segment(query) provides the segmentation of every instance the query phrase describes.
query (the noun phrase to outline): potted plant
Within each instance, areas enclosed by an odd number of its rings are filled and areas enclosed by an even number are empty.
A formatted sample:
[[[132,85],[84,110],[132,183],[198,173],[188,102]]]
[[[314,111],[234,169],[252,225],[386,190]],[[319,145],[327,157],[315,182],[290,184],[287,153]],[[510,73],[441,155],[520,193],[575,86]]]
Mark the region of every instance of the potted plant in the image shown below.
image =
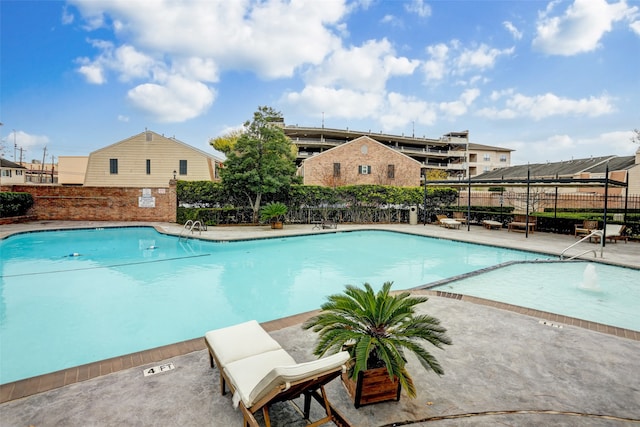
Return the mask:
[[[271,229],[282,229],[283,225],[283,221],[288,209],[286,205],[280,202],[272,202],[262,207],[260,211],[260,217],[262,221],[267,221],[271,223]]]
[[[440,375],[444,374],[441,364],[421,345],[427,342],[439,348],[452,344],[439,320],[427,315],[415,314],[416,305],[426,302],[428,297],[414,297],[407,291],[391,296],[390,291],[393,282],[385,282],[376,295],[369,283],[364,283],[364,289],[348,284],[344,293],[329,296],[328,301],[321,306],[321,312],[304,323],[303,329],[311,329],[319,335],[314,354],[318,356],[347,349],[351,355],[351,367],[342,377],[356,408],[362,405],[391,400],[399,400],[401,388],[405,389],[409,397],[416,397],[416,388],[406,368],[405,352],[409,351],[415,354],[423,367]]]

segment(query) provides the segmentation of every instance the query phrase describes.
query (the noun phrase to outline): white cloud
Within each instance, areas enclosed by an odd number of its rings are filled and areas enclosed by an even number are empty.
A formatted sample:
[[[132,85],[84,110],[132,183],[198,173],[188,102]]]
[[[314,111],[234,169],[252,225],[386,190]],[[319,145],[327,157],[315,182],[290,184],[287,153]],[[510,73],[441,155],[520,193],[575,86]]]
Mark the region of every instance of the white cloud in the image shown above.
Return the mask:
[[[319,2],[294,2],[275,0],[262,2],[244,1],[191,2],[167,2],[160,0],[148,0],[142,3],[125,0],[112,0],[108,2],[96,2],[92,0],[73,0],[87,21],[107,15],[112,19],[118,36],[125,38],[139,50],[153,55],[157,53],[166,54],[170,59],[181,56],[213,59],[220,69],[249,70],[265,78],[290,77],[296,69],[304,64],[317,64],[341,42],[332,29],[348,11],[344,0],[330,0]]]
[[[449,47],[443,43],[438,43],[440,44],[428,46],[426,50],[430,57],[424,64],[422,68],[425,74],[427,81],[434,80],[440,80],[444,78],[447,70],[446,66],[448,58]]]
[[[405,4],[405,10],[410,13],[414,13],[423,18],[431,16],[431,7],[427,4],[424,3],[424,0],[413,0],[409,3]]]
[[[635,32],[639,37],[640,35],[640,20],[638,20],[629,24],[629,25],[633,32]]]
[[[387,14],[379,21],[383,24],[388,24],[395,27],[401,27],[402,25],[402,20],[395,16],[396,15]]]
[[[338,49],[320,65],[310,70],[305,77],[305,81],[312,86],[323,86],[338,87],[363,91],[379,91],[383,90],[388,79],[393,76],[410,75],[419,65],[419,61],[396,56],[391,44],[385,39],[378,41],[367,41],[361,46],[348,49]]]
[[[75,18],[73,14],[69,12],[67,6],[63,7],[61,21],[63,25],[68,25],[73,23]]]
[[[494,67],[499,57],[512,55],[515,50],[514,47],[502,49],[493,48],[483,43],[475,48],[463,48],[461,44],[458,40],[452,40],[448,45],[443,43],[427,46],[426,50],[429,57],[423,64],[421,68],[425,75],[426,81],[430,82],[442,80],[448,75],[457,75],[457,76],[480,71],[485,71]],[[463,81],[458,84],[465,85],[486,81],[481,76],[475,75],[472,81]]]
[[[628,8],[624,0],[610,4],[603,0],[576,0],[559,16],[552,15],[555,3],[551,3],[544,12],[540,13],[536,27],[537,33],[533,43],[533,47],[547,54],[568,56],[580,53],[592,51],[598,48],[601,40],[605,33],[610,32],[614,23],[628,18],[637,11],[636,7]]]
[[[181,122],[198,116],[208,109],[215,99],[215,91],[198,81],[185,79],[179,76],[169,76],[163,84],[155,83],[144,83],[128,91],[127,96],[134,106],[153,115],[159,122]]]
[[[515,26],[512,22],[508,21],[504,21],[503,23],[504,27],[508,30],[515,40],[519,40],[522,39],[523,33],[515,27]]]
[[[526,141],[513,141],[509,143],[510,148],[516,150],[512,158],[513,164],[534,163],[544,163],[548,161],[567,161],[573,159],[606,156],[610,155],[625,156],[633,156],[638,146],[630,141],[632,131],[610,131],[587,137],[577,137],[565,134],[554,134],[540,140]],[[527,158],[519,158],[523,155]]]
[[[49,144],[50,142],[49,137],[42,135],[33,135],[20,130],[12,130],[4,140],[6,145],[6,151],[11,153],[17,146],[16,155],[16,160],[19,160],[20,153],[20,149],[23,148],[23,162],[25,159],[25,151],[40,149]],[[37,156],[33,154],[29,154],[30,157],[37,158]]]
[[[379,120],[384,130],[389,132],[405,128],[408,124],[413,122],[429,126],[434,124],[437,118],[437,115],[435,106],[417,98],[396,93],[390,93],[387,97],[384,109],[379,116]]]
[[[450,118],[453,118],[461,116],[467,113],[469,107],[480,94],[480,90],[476,89],[468,89],[463,92],[460,96],[458,100],[450,102],[442,102],[439,104],[439,108],[444,114]]]
[[[117,118],[118,121],[127,123],[130,120],[128,116],[122,115],[118,115]]]
[[[485,44],[482,44],[475,49],[464,49],[455,61],[458,68],[457,73],[463,73],[472,70],[485,70],[494,67],[498,57],[505,55],[510,55],[516,50],[513,47],[505,49],[501,49],[491,48]]]
[[[93,58],[78,58],[78,71],[91,84],[104,84],[111,72],[121,81],[142,83],[130,90],[129,97],[137,107],[145,109],[153,115],[167,118],[162,106],[167,98],[173,99],[180,98],[177,117],[187,118],[198,112],[202,113],[215,97],[206,83],[218,82],[221,72],[229,70],[253,73],[266,79],[291,77],[303,67],[318,65],[332,52],[341,47],[340,35],[347,31],[342,19],[350,11],[345,0],[327,0],[319,2],[303,2],[283,0],[255,1],[168,2],[164,0],[147,0],[143,3],[124,0],[97,1],[93,0],[71,0],[70,4],[75,6],[83,20],[84,28],[90,31],[99,28],[113,31],[119,42],[90,41],[99,53]],[[186,87],[201,87],[203,93],[193,98],[179,97],[167,82],[179,80],[192,83]],[[390,75],[399,73],[410,64],[381,58],[382,64]],[[158,97],[157,102],[152,101],[151,97]]]
[[[106,83],[106,78],[104,74],[103,69],[99,64],[94,63],[90,63],[88,59],[84,58],[79,61],[86,62],[86,64],[82,65],[78,68],[78,72],[83,75],[88,82],[94,84],[102,84]]]
[[[596,117],[611,113],[615,110],[610,98],[606,96],[577,99],[562,98],[552,93],[548,93],[531,97],[517,93],[503,92],[505,93],[493,92],[490,99],[497,100],[506,95],[508,96],[504,108],[485,108],[478,111],[476,115],[493,119],[510,119],[518,117],[527,117],[537,120],[557,116],[571,116]]]
[[[302,111],[308,114],[317,114],[323,111],[327,118],[332,117],[337,117],[349,119],[360,119],[375,116],[380,110],[384,101],[381,93],[352,90],[353,89],[340,89],[323,86],[308,85],[300,92],[292,92],[285,95],[284,101],[293,107]]]

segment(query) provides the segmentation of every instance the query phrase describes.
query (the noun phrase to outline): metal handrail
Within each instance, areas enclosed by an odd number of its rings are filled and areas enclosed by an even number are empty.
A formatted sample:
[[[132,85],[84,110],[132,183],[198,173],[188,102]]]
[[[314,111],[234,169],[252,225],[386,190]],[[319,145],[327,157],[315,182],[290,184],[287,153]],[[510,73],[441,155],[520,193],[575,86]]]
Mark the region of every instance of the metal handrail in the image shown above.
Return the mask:
[[[184,225],[183,229],[180,234],[179,237],[179,242],[186,230],[187,231],[192,233],[190,234],[193,234],[193,230],[197,225],[199,233],[201,236],[202,227],[202,223],[198,220],[194,221],[192,220],[188,220]],[[188,229],[186,228],[190,225]]]
[[[570,249],[588,239],[595,236],[602,236],[602,230],[594,230],[588,235],[583,238],[577,242],[564,249],[560,255],[560,260],[564,260],[564,254]],[[572,260],[589,252],[593,252],[595,257],[597,258],[597,251],[594,249],[590,249],[580,254],[573,256],[565,260]],[[600,252],[601,259],[603,254],[602,251],[602,246]]]

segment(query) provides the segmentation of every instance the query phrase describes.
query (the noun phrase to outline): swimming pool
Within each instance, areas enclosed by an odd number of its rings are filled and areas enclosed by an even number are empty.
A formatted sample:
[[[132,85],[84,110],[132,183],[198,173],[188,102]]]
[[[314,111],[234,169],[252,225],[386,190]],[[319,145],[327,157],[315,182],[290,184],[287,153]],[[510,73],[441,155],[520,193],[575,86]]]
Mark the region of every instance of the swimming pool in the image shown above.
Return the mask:
[[[318,308],[327,295],[343,291],[344,285],[368,282],[378,289],[384,281],[394,281],[394,289],[407,289],[509,261],[547,258],[539,254],[384,231],[360,231],[236,242],[215,242],[178,238],[161,234],[151,227],[129,227],[17,234],[0,242],[0,384],[91,362],[202,336],[207,330],[251,319],[265,321]]]
[[[468,295],[587,320],[633,330],[640,331],[640,315],[638,314],[640,298],[640,270],[586,262],[545,262],[541,263],[520,263],[495,269],[433,288],[461,294]]]

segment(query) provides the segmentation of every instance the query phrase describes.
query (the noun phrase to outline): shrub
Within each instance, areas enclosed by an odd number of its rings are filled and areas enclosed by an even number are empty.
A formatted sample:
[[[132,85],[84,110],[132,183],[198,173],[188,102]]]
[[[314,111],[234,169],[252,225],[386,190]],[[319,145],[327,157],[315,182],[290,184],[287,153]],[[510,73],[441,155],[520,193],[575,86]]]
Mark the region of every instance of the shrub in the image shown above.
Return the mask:
[[[29,209],[33,206],[34,202],[32,195],[30,193],[18,192],[0,192],[0,217],[9,217],[25,215]]]

